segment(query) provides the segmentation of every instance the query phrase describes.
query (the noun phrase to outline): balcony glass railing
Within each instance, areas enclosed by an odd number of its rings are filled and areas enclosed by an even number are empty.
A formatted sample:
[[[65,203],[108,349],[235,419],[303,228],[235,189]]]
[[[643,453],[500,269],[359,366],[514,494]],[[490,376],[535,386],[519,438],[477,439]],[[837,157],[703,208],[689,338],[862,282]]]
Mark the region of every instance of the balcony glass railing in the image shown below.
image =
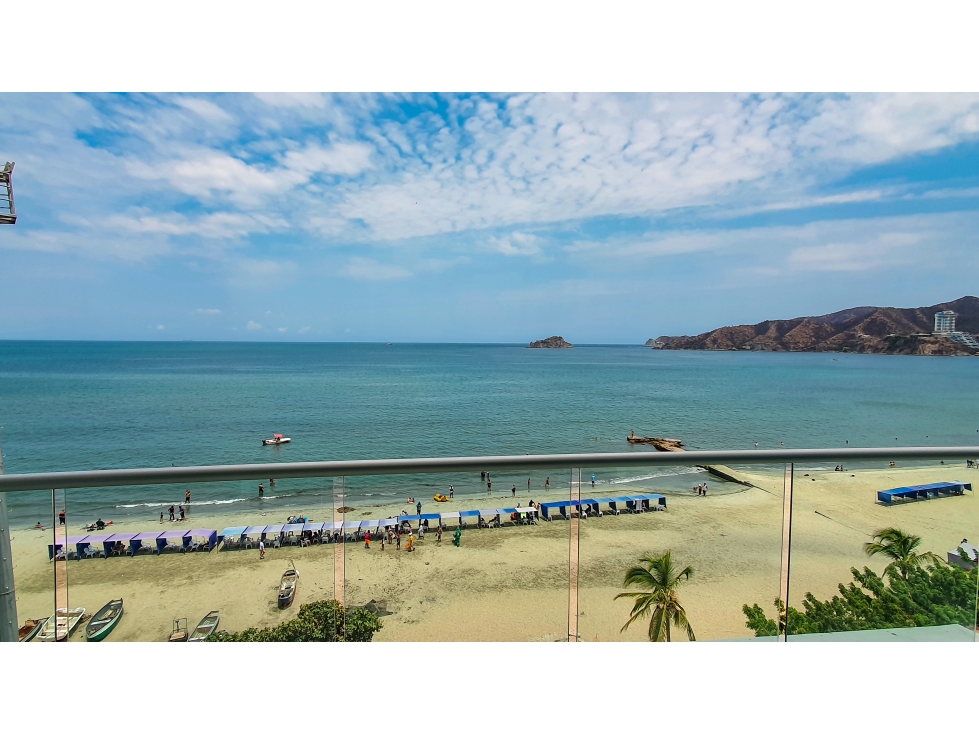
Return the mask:
[[[35,530],[20,512],[9,522],[17,626],[30,635],[31,620],[43,620],[35,639],[164,640],[211,633],[211,639],[331,639],[401,641],[687,640],[806,640],[839,633],[839,639],[974,640],[977,608],[978,505],[972,487],[974,448],[646,453],[399,460],[275,465],[275,484],[268,479],[269,465],[0,476],[4,510],[13,493],[30,492],[48,508]],[[88,526],[87,508],[92,488],[135,487],[153,501],[115,516],[105,527]],[[240,482],[277,502],[240,504],[254,509],[175,501],[172,520],[167,498],[206,497],[209,482]]]

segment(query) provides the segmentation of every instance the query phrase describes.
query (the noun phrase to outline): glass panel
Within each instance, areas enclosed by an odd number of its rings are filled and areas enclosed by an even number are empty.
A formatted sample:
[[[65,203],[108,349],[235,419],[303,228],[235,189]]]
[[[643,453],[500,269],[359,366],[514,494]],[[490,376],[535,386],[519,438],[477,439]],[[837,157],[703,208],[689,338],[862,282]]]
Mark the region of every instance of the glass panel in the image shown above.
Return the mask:
[[[827,633],[840,640],[916,641],[921,640],[974,640],[977,582],[974,555],[979,545],[979,515],[971,487],[974,470],[964,461],[932,463],[898,461],[848,465],[795,465],[789,625],[790,640],[824,639]]]
[[[550,522],[527,519],[536,516],[528,504],[569,497],[569,469],[559,471],[522,473],[490,471],[489,475],[449,475],[348,478],[347,518],[350,524],[345,564],[345,591],[348,615],[360,608],[378,616],[381,627],[372,638],[377,641],[548,641],[568,639],[569,524],[562,520]],[[372,533],[369,549],[366,542],[366,532]],[[397,533],[398,522],[403,531],[399,541]],[[380,523],[396,523],[381,529]]]
[[[719,467],[707,471],[693,467],[583,469],[578,628],[581,641],[636,641],[649,639],[653,611],[629,623],[634,604],[643,597],[616,597],[620,594],[655,593],[642,579],[660,579],[665,571],[663,559],[668,552],[677,602],[684,612],[696,640],[753,639],[743,607],[757,604],[768,609],[779,593],[782,494],[781,474],[770,467]],[[688,640],[684,624],[670,623],[670,641]],[[626,573],[634,567],[636,581],[626,586]],[[667,634],[654,629],[653,636]]]

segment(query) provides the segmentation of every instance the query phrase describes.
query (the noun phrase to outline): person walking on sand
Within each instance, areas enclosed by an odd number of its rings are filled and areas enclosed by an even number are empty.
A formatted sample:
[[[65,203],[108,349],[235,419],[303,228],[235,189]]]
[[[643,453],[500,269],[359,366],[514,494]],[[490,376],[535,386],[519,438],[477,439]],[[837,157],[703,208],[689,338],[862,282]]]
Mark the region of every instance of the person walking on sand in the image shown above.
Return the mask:
[[[515,497],[516,490],[515,483],[512,487],[511,491],[512,497]]]
[[[365,537],[365,549],[370,550],[371,535],[369,530],[367,530],[364,537]]]
[[[436,535],[436,544],[440,546],[442,539],[443,531],[441,523],[437,526]]]
[[[162,511],[160,514],[160,523],[163,523],[164,519],[164,514]]]
[[[528,494],[531,490],[531,480],[529,477],[527,482]]]
[[[421,515],[422,508],[422,504],[419,500],[416,504],[417,515]]]
[[[550,482],[549,477],[547,477],[545,483],[545,491],[549,491],[550,486]]]
[[[59,520],[59,525],[66,525],[66,511],[63,507],[58,514]]]
[[[461,525],[455,529],[453,543],[456,547],[460,547],[461,545],[462,530]]]
[[[168,509],[169,515],[169,520],[174,522],[175,518],[175,508],[172,504]]]
[[[385,533],[382,532],[381,535],[381,548],[380,548],[382,552],[385,551]]]
[[[179,506],[180,521],[182,521],[185,519],[185,511],[183,506]]]
[[[400,527],[396,532],[396,550],[399,551],[401,550],[401,536]]]
[[[454,498],[454,486],[450,484],[449,491],[449,495],[450,499]]]
[[[259,544],[260,556],[260,560],[263,560],[265,557],[265,547],[264,540],[260,539]]]

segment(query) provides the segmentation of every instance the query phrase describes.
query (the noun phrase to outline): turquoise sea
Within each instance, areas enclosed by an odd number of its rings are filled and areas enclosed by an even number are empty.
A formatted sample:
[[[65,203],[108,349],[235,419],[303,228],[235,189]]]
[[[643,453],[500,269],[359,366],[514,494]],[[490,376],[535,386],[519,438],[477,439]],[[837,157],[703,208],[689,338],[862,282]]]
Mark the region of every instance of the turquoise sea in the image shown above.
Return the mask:
[[[626,444],[627,432],[681,438],[691,448],[816,447],[899,445],[979,445],[979,359],[871,355],[655,351],[639,346],[578,346],[571,350],[530,350],[521,345],[30,342],[0,341],[0,432],[7,473],[128,467],[435,456],[646,450]],[[74,517],[156,516],[163,506],[182,500],[185,486],[70,491]],[[409,495],[428,497],[454,483],[457,493],[485,492],[477,476],[348,478],[347,489],[351,502],[376,502]],[[279,480],[263,501],[263,510],[311,509],[332,497],[333,480]],[[195,513],[255,508],[257,489],[251,482],[192,485]],[[10,500],[14,526],[50,517],[50,493],[19,493]],[[699,479],[680,469],[641,475],[647,486],[685,492]],[[527,474],[494,474],[494,488],[526,487]],[[599,471],[599,483],[636,480],[637,469]],[[292,444],[263,448],[259,441],[275,432],[292,437]],[[531,475],[536,488],[545,478]]]

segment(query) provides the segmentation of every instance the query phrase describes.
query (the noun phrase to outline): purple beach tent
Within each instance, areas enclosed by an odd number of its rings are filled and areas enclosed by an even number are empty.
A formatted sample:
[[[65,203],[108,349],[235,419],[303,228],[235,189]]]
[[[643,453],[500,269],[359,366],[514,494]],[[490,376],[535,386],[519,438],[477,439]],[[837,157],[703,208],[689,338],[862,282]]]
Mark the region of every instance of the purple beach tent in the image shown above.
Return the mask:
[[[72,545],[76,546],[76,555],[79,555],[78,547],[79,543],[83,544],[87,536],[69,536],[63,540],[57,540],[52,544],[48,544],[49,555],[49,559],[53,559],[58,548],[64,547],[67,552]]]
[[[211,552],[217,544],[217,531],[213,529],[196,528],[189,531],[189,535],[185,536],[185,546],[190,545],[190,541],[195,538],[199,538],[205,541],[207,546],[207,550]]]
[[[163,535],[164,531],[150,531],[138,533],[130,542],[130,552],[133,557],[142,549],[145,548],[149,550],[154,550],[155,543],[150,543],[150,541],[154,541],[158,538]]]
[[[117,543],[123,543],[124,546],[139,534],[131,531],[131,533],[115,533],[107,537],[103,542],[103,547],[107,558],[113,553],[114,548]],[[128,554],[127,550],[122,554]]]
[[[93,534],[85,537],[84,539],[77,542],[76,546],[79,558],[80,558],[87,547],[94,546],[101,553],[103,552],[100,547],[112,534]]]
[[[164,532],[156,538],[157,550],[158,554],[168,550],[182,550],[189,542],[189,536],[190,530],[171,530]],[[170,543],[170,540],[175,540],[181,538],[181,543]]]

